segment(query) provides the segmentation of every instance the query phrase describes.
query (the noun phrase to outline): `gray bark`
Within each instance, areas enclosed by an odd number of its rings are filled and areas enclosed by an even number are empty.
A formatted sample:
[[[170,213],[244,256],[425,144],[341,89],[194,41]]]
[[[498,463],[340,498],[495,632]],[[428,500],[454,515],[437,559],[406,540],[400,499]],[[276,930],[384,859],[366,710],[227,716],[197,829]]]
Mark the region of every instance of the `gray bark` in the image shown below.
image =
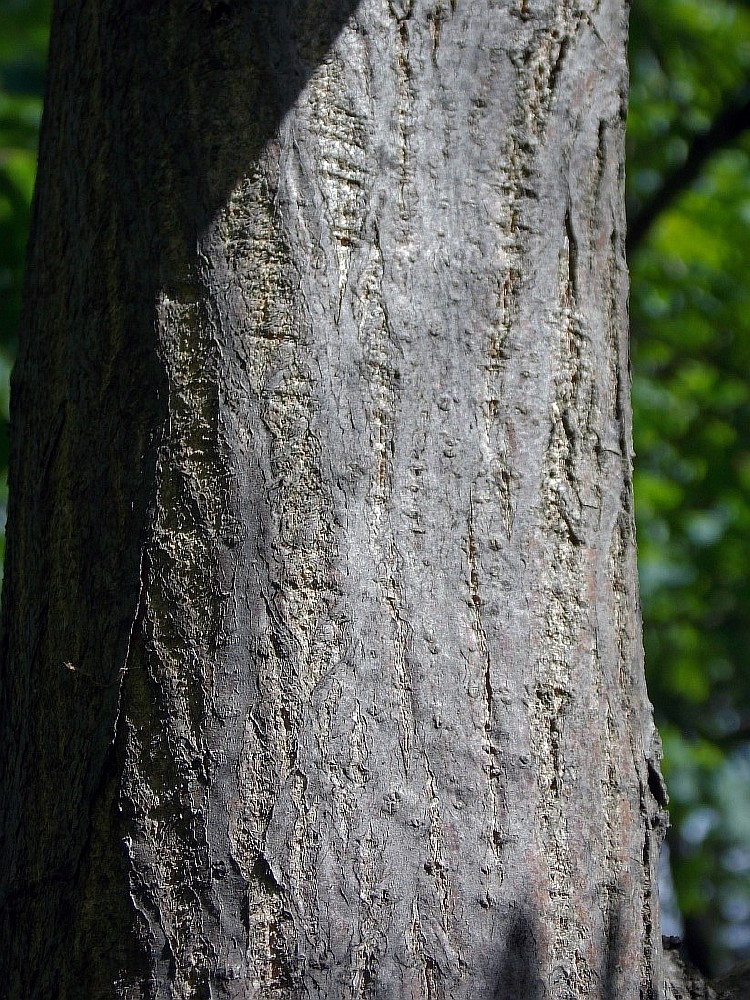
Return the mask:
[[[664,995],[655,879],[665,800],[642,664],[633,525],[623,197],[623,125],[626,89],[625,0],[298,0],[215,3],[58,0],[21,350],[13,388],[14,435],[2,641],[2,797],[0,976],[11,997],[423,998],[649,998]]]

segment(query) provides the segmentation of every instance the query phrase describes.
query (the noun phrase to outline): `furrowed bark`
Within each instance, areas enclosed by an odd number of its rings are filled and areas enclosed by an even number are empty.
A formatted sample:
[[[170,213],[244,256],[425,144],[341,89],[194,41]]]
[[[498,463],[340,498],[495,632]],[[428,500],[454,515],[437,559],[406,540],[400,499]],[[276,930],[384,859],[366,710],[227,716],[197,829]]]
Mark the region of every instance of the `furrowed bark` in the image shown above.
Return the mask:
[[[14,997],[449,998],[650,998],[663,995],[655,874],[666,802],[643,675],[633,525],[623,195],[626,19],[623,0],[403,0],[165,3],[87,1],[57,6],[23,336],[13,398],[12,492],[3,615],[2,980]]]

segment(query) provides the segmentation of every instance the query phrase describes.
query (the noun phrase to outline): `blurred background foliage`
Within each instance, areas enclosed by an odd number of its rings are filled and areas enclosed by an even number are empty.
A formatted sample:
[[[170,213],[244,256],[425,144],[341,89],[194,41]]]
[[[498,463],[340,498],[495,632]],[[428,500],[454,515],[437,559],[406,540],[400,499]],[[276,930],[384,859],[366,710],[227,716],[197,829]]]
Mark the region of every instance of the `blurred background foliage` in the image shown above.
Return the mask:
[[[632,88],[628,136],[629,253],[632,272],[632,358],[637,462],[636,485],[641,577],[649,685],[665,747],[665,771],[671,795],[670,857],[682,928],[691,958],[705,971],[715,973],[734,960],[750,956],[750,674],[745,657],[750,654],[750,0],[633,0],[631,22]],[[43,88],[49,0],[0,0],[0,471],[3,483],[8,453],[8,375],[14,354]]]
[[[750,956],[750,671],[746,657],[750,656],[750,2],[746,0],[634,0],[631,17],[631,98],[628,127],[628,190],[633,392],[636,458],[636,498],[645,648],[649,686],[665,748],[665,774],[671,797],[670,860],[690,957],[706,971],[715,972],[737,958]]]
[[[9,375],[16,347],[25,248],[30,218],[30,209],[35,173],[37,143],[42,104],[50,7],[49,0],[0,0],[0,524],[4,525],[7,493]],[[4,532],[0,532],[0,562],[4,551]]]

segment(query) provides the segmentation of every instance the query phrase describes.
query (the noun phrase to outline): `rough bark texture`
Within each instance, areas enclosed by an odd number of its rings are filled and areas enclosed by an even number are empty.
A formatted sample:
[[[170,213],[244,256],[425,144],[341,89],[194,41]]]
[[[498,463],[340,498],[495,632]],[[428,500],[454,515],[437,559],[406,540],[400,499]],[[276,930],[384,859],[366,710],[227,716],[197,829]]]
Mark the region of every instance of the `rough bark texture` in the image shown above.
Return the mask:
[[[643,681],[633,530],[623,197],[623,124],[626,88],[624,0],[182,0],[58,0],[21,353],[14,384],[11,516],[3,612],[0,980],[14,998],[311,998],[641,1000],[663,995],[655,870],[664,817],[657,744]]]

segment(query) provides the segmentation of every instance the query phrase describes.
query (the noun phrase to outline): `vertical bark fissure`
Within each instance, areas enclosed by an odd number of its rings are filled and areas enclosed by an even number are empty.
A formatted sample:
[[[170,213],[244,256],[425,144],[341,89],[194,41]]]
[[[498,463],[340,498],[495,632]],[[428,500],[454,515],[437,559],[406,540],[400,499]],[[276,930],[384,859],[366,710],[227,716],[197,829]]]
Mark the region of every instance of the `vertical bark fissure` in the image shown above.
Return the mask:
[[[407,200],[407,188],[411,173],[410,135],[413,127],[412,118],[413,110],[412,75],[409,26],[414,0],[388,0],[390,9],[397,22],[397,65],[398,69],[397,88],[398,99],[397,108],[398,155],[399,165],[399,205],[404,234],[408,243],[412,207]]]
[[[484,715],[482,741],[481,746],[487,758],[483,768],[487,776],[487,787],[491,807],[490,812],[492,825],[490,841],[500,871],[502,871],[502,839],[500,821],[500,805],[497,786],[501,773],[497,762],[502,749],[494,742],[493,735],[497,720],[495,710],[491,660],[487,637],[482,619],[478,553],[476,547],[474,501],[470,491],[467,539],[467,558],[469,573],[470,612],[478,657],[481,666],[484,697]]]

